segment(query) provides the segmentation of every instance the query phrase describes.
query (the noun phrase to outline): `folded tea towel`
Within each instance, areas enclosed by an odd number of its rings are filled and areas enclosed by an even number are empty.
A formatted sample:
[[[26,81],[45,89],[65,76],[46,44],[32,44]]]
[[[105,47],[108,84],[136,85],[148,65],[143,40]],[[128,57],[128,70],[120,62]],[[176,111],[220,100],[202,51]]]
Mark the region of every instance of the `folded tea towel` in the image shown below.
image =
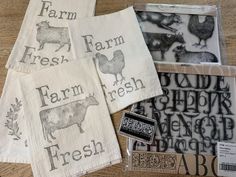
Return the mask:
[[[22,106],[22,101],[23,101],[19,84],[19,78],[27,74],[19,73],[9,68],[7,75],[4,88],[3,89],[3,93],[0,102],[0,133],[1,137],[0,144],[0,161],[2,162],[25,163],[29,163],[30,161],[27,142],[26,131],[26,127],[24,119],[24,114]]]
[[[92,59],[85,58],[77,61],[73,61],[69,63],[62,65],[42,70],[23,77],[20,80],[24,100],[23,105],[27,126],[31,159],[31,163],[33,171],[35,177],[68,177],[79,176],[116,163],[121,162],[121,156],[119,147],[106,103],[97,73]]]
[[[150,54],[146,45],[136,17],[133,8],[131,7],[126,9],[112,14],[81,19],[79,22],[70,22],[69,26],[72,42],[75,48],[72,52],[74,52],[74,57],[84,57],[93,56],[106,98],[110,112],[110,113],[114,113],[136,102],[162,94],[162,92],[157,73]]]
[[[22,26],[17,39],[7,63],[6,68],[12,68],[18,71],[25,72],[31,72],[43,68],[57,65],[72,60],[71,51],[71,46],[72,44],[69,35],[67,24],[70,21],[74,21],[78,22],[80,17],[85,17],[94,15],[96,0],[31,0],[28,6],[23,22]]]
[[[79,16],[80,17],[92,16],[94,14],[95,4],[96,0],[46,0],[31,0],[28,7],[22,26],[17,39],[7,63],[6,67],[12,69],[26,73],[52,66],[58,65],[62,63],[66,63],[71,60],[71,41],[69,37],[67,25],[68,21],[78,21]],[[21,97],[17,79],[23,74],[10,70],[8,73],[3,92],[3,96],[1,103],[0,111],[2,126],[0,126],[1,137],[0,146],[0,161],[4,162],[25,163],[30,163],[29,155],[27,153],[24,122],[24,114],[20,106],[24,101]],[[13,106],[17,106],[18,110],[14,110]],[[15,118],[7,116],[9,114]]]

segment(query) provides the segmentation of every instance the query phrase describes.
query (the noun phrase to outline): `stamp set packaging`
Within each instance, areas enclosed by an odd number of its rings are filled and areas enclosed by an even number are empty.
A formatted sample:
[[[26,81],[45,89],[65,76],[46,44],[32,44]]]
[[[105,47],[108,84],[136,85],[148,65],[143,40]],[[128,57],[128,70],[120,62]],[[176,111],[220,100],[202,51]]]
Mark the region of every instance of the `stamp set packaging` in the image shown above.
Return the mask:
[[[161,63],[170,63],[183,64],[187,63],[192,64],[217,64],[226,63],[223,43],[222,38],[220,14],[220,7],[215,5],[209,6],[210,5],[198,6],[194,5],[156,4],[148,4],[140,3],[134,5],[139,22],[147,45],[152,55],[154,62]]]
[[[144,170],[163,173],[169,173],[189,175],[210,176],[217,176],[217,142],[229,142],[236,143],[235,115],[236,105],[235,83],[236,68],[232,66],[202,65],[200,66],[184,66],[176,65],[162,64],[157,67],[164,95],[137,103],[132,107],[132,112],[146,116],[157,121],[157,129],[153,143],[151,145],[135,140],[130,139],[128,143],[129,156],[128,157],[128,170]]]

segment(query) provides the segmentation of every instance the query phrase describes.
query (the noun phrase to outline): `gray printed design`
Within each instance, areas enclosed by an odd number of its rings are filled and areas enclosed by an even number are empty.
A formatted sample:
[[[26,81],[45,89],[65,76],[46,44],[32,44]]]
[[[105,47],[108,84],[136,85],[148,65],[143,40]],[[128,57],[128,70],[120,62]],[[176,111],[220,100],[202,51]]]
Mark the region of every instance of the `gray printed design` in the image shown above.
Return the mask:
[[[141,12],[137,12],[137,16],[139,21],[148,21],[156,25],[161,28],[168,30],[174,33],[178,32],[176,31],[178,30],[172,27],[171,26],[171,25],[176,24],[181,24],[182,22],[182,20],[180,16],[176,14],[165,15],[161,13],[157,12],[143,12],[139,11]]]
[[[37,32],[36,39],[39,43],[39,47],[38,50],[40,50],[44,49],[44,45],[47,43],[55,44],[59,44],[59,48],[54,51],[57,52],[61,49],[67,44],[68,45],[68,49],[67,51],[69,52],[71,48],[71,43],[69,35],[69,32],[67,27],[56,27],[50,26],[49,22],[47,21],[43,21],[37,24],[36,23],[37,28]]]
[[[98,52],[95,56],[96,58],[94,59],[98,61],[97,62],[98,67],[103,74],[110,74],[115,76],[115,80],[113,84],[113,86],[118,85],[118,83],[122,84],[125,79],[125,78],[122,73],[124,68],[125,68],[125,62],[124,58],[125,58],[123,53],[122,50],[117,50],[113,52],[113,58],[110,60],[108,60],[107,56]],[[118,80],[118,75],[120,75],[120,80]]]
[[[123,135],[124,136],[144,142],[148,144],[152,144],[155,132],[157,127],[156,128],[157,123],[156,120],[148,118],[144,116],[126,111],[123,114],[120,125],[119,130],[119,134]]]
[[[201,46],[201,49],[202,48],[207,47],[207,40],[212,37],[214,31],[215,25],[214,18],[211,16],[206,16],[204,21],[202,22],[199,21],[199,16],[197,15],[191,15],[189,20],[188,27],[189,32],[197,37],[199,41],[197,41],[199,42],[192,45],[197,46]],[[201,45],[201,41],[204,41],[204,43],[205,44]]]
[[[173,49],[173,51],[175,54],[176,62],[185,63],[194,63],[199,64],[203,62],[208,62],[215,63],[213,62],[217,63],[218,61],[217,57],[212,53],[208,52],[195,52],[186,50],[186,47],[183,45],[179,46],[177,46],[177,47]]]
[[[54,140],[57,138],[53,136],[54,132],[58,130],[65,129],[73,125],[77,125],[79,129],[80,133],[84,133],[84,131],[81,126],[82,126],[82,124],[85,119],[88,107],[95,105],[99,105],[99,103],[94,96],[95,95],[89,95],[89,96],[82,100],[75,101],[61,106],[44,110],[39,113],[41,121],[44,137],[44,139],[48,141],[46,142],[52,143],[51,139],[50,138]]]
[[[153,11],[146,10],[145,7],[142,11],[138,6],[136,11],[136,15],[140,25],[145,41],[154,61],[158,62],[173,63],[190,63],[195,64],[210,63],[214,64],[217,63],[221,64],[220,54],[219,33],[217,26],[217,21],[215,16],[203,15],[199,14],[195,15],[189,14],[175,14],[174,6],[172,12],[160,13],[158,7],[156,9],[152,6]],[[195,53],[187,56],[194,56],[187,61],[187,57],[179,59],[176,54],[177,53],[173,50],[177,47],[184,44],[186,46],[186,50],[190,52],[194,52]],[[200,60],[199,57],[201,53],[202,55]],[[198,60],[195,60],[197,56],[198,56]],[[195,55],[197,53],[199,55]]]
[[[131,157],[131,168],[138,169],[136,168],[141,169],[146,171],[153,170],[158,171],[163,173],[163,170],[168,172],[177,170],[177,154],[159,153],[154,153],[156,152],[150,153],[137,151],[133,151]]]
[[[165,54],[171,47],[174,43],[179,43],[184,44],[185,42],[184,38],[183,37],[183,33],[175,34],[157,33],[148,33],[144,32],[143,35],[146,43],[148,47],[151,52],[154,51],[160,51],[161,53],[161,59],[164,60],[165,58]]]
[[[22,107],[22,105],[21,101],[18,100],[18,98],[15,98],[15,104],[11,104],[11,107],[7,113],[6,117],[7,119],[6,124],[5,122],[5,127],[7,127],[9,131],[9,132],[8,136],[9,135],[13,137],[13,140],[20,140],[21,138],[22,132],[20,132],[19,124],[18,123],[18,119],[19,113]]]
[[[234,89],[235,91],[234,77],[216,76],[212,75],[172,73],[158,73],[163,91],[163,95],[140,102],[134,105],[132,111],[150,118],[157,120],[157,129],[153,143],[150,146],[142,142],[134,141],[130,142],[130,149],[141,151],[161,152],[202,154],[215,156],[217,153],[216,143],[221,141],[228,142],[236,142],[235,133],[235,96]],[[211,70],[209,66],[209,74]],[[193,141],[195,145],[193,147]]]

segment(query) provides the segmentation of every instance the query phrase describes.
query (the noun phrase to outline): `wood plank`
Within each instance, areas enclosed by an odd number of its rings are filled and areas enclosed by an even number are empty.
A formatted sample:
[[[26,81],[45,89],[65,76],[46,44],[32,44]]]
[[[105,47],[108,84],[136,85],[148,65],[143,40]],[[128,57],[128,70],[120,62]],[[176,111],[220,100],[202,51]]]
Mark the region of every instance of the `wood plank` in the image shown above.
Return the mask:
[[[29,0],[1,0],[0,3],[0,68],[0,94],[4,84],[7,71],[5,68],[5,65],[11,50],[13,46],[19,31]],[[226,49],[228,56],[228,63],[232,65],[236,65],[236,50],[236,22],[235,18],[236,14],[236,0],[223,0],[222,5],[223,29],[224,27],[225,40],[227,48]],[[129,5],[131,5],[137,2],[176,3],[199,4],[213,4],[217,1],[213,0],[146,0],[97,0],[96,15],[100,15],[114,12],[125,8]],[[158,174],[156,173],[134,172],[127,172],[125,169],[126,145],[126,138],[122,137],[118,135],[118,137],[124,159],[124,162],[88,175],[86,177],[114,177],[118,177],[122,176],[126,177],[153,177],[158,175],[160,177],[183,177],[183,175]],[[4,163],[0,163],[0,177],[33,177],[30,165]],[[112,120],[117,131],[120,122],[121,112],[112,115]]]

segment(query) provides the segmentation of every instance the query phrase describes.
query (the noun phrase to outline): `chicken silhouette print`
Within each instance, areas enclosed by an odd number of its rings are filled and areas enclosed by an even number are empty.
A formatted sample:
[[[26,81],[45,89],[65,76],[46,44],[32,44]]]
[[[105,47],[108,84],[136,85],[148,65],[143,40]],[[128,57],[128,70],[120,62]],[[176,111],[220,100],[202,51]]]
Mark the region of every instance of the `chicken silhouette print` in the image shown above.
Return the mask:
[[[188,27],[189,32],[196,36],[198,39],[199,40],[198,43],[192,44],[195,46],[200,46],[202,48],[207,47],[207,40],[212,37],[214,30],[215,26],[214,17],[210,16],[206,16],[204,22],[200,23],[198,15],[191,15],[189,20]],[[204,41],[204,44],[201,46],[201,42],[202,41]]]
[[[75,101],[61,106],[44,110],[39,113],[40,115],[41,122],[44,136],[44,139],[48,141],[49,143],[53,142],[50,139],[50,138],[54,140],[57,138],[53,136],[54,132],[58,130],[65,129],[73,125],[77,125],[79,129],[80,133],[84,133],[84,131],[81,126],[82,126],[82,122],[85,120],[86,114],[88,107],[95,105],[98,105],[99,103],[94,96],[95,95],[89,95],[89,96],[82,100]]]
[[[98,66],[100,70],[103,74],[110,74],[115,76],[115,80],[113,84],[113,86],[118,85],[118,83],[122,84],[125,79],[125,78],[122,73],[125,66],[124,54],[123,53],[121,50],[117,50],[113,52],[113,57],[110,61],[106,56],[106,55],[100,53],[96,53],[95,58],[98,62]],[[120,80],[118,80],[118,75],[120,75]]]
[[[39,43],[39,49],[37,50],[41,50],[44,49],[44,45],[47,43],[55,44],[59,44],[59,48],[54,51],[57,52],[61,49],[67,44],[68,45],[68,49],[67,51],[69,52],[71,48],[71,44],[69,34],[68,28],[66,27],[56,27],[50,26],[48,21],[43,21],[35,25],[39,28],[37,28],[37,34],[36,39]]]

